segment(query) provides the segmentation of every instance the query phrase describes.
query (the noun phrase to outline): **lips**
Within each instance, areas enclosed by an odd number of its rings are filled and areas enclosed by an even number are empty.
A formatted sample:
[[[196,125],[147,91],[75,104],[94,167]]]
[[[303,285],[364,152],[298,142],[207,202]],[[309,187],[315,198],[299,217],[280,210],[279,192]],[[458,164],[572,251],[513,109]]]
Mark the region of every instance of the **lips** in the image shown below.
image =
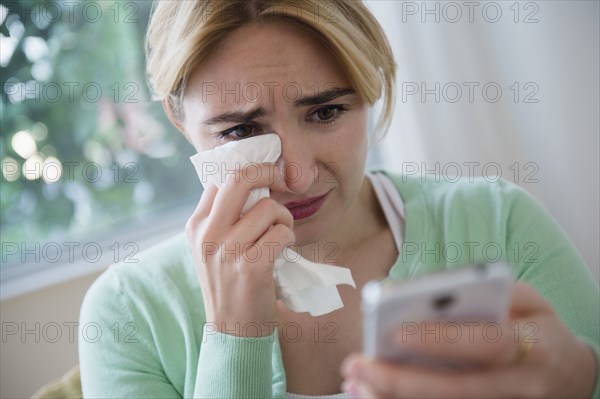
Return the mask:
[[[292,213],[294,220],[297,220],[307,218],[317,213],[325,201],[329,192],[321,196],[313,197],[298,201],[289,202],[285,204],[286,208]]]

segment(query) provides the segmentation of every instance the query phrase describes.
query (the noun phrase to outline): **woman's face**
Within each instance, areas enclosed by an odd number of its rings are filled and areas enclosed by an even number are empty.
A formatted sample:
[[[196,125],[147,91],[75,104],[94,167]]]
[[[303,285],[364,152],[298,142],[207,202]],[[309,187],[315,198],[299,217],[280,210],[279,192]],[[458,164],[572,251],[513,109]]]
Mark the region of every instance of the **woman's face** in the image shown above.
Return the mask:
[[[294,230],[298,246],[303,246],[314,242],[337,238],[345,229],[343,221],[351,220],[350,215],[356,212],[357,198],[363,178],[367,147],[367,106],[353,90],[340,64],[316,34],[304,27],[291,23],[282,21],[246,25],[229,34],[201,66],[190,77],[183,102],[185,118],[183,127],[188,138],[199,152],[216,147],[232,140],[238,140],[270,132],[278,134],[281,140],[283,164],[287,186],[287,192],[271,192],[271,197],[288,207],[294,216]],[[294,209],[291,203],[326,195],[318,211]]]

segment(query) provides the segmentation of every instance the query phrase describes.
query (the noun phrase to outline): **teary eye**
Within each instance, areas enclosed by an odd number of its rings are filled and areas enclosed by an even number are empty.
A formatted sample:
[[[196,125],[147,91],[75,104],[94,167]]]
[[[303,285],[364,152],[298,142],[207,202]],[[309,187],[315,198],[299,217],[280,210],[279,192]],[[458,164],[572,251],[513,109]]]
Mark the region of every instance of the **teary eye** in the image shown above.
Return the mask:
[[[326,124],[331,123],[338,119],[348,109],[343,105],[338,104],[334,105],[328,105],[320,108],[314,112],[311,116],[314,121],[320,124]]]
[[[231,128],[218,133],[219,138],[239,139],[243,139],[249,137],[256,129],[255,125],[241,124],[243,125],[238,125]]]
[[[336,109],[332,107],[328,107],[326,108],[321,108],[321,109],[317,111],[317,115],[320,120],[329,120],[335,116],[336,114]]]

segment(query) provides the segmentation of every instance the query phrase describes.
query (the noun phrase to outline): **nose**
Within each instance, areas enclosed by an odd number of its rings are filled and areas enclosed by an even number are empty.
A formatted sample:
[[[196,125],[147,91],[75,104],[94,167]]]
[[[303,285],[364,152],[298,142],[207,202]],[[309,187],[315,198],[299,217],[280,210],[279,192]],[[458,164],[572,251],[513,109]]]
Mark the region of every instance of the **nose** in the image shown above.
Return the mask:
[[[301,196],[307,194],[317,177],[317,167],[315,154],[315,150],[308,139],[302,137],[301,131],[293,134],[280,134],[281,144],[281,156],[279,160],[279,165],[283,173],[288,192]]]

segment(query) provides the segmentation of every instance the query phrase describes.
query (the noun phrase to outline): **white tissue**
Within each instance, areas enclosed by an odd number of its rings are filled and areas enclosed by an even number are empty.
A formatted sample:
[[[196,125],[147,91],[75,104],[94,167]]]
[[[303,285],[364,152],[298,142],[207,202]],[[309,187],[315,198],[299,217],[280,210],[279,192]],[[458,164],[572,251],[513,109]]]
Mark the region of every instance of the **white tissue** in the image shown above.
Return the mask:
[[[285,248],[280,256],[275,262],[273,274],[277,290],[277,298],[283,301],[288,308],[296,312],[308,312],[313,316],[318,316],[326,314],[343,307],[342,301],[335,285],[346,284],[356,287],[349,268],[315,263],[304,258],[289,248]],[[226,176],[235,170],[247,165],[268,162],[274,163],[279,160],[281,149],[281,143],[278,134],[265,134],[242,140],[229,142],[214,149],[202,152],[190,157],[204,187],[209,181],[218,187],[225,182]],[[253,189],[241,213],[245,214],[259,199],[269,196],[269,188]],[[248,179],[256,176],[249,173]]]

